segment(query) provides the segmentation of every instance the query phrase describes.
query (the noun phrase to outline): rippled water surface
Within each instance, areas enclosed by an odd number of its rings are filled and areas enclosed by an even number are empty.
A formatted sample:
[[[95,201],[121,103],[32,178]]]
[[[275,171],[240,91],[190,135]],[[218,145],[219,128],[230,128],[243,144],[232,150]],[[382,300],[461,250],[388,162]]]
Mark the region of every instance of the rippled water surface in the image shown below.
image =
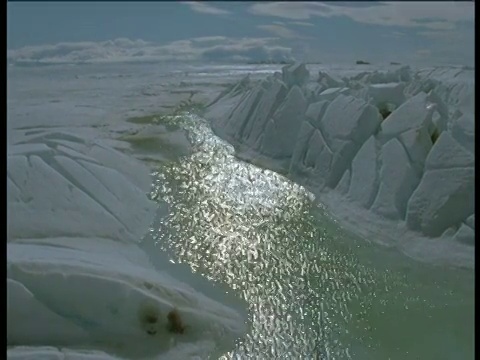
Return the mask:
[[[474,300],[473,275],[471,271],[437,268],[416,263],[393,251],[370,244],[341,230],[304,188],[271,171],[258,168],[235,158],[233,148],[215,136],[203,120],[190,114],[164,120],[186,128],[194,148],[192,154],[167,163],[158,163],[154,172],[155,184],[152,197],[169,204],[169,215],[158,218],[150,232],[159,251],[168,250],[177,262],[186,263],[195,271],[218,283],[225,284],[248,303],[250,330],[231,353],[224,355],[228,359],[473,359]]]

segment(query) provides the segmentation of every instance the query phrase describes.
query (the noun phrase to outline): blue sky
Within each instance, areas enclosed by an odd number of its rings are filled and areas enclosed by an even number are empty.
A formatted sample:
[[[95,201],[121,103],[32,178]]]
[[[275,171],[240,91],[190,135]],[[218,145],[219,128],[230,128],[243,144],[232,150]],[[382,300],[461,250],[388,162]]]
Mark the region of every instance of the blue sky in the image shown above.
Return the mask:
[[[350,63],[362,58],[377,64],[395,61],[410,63],[452,63],[474,65],[474,4],[470,2],[256,2],[67,2],[7,2],[7,44],[9,59],[52,62],[71,61],[108,61],[141,60],[243,61],[294,58],[301,61]]]

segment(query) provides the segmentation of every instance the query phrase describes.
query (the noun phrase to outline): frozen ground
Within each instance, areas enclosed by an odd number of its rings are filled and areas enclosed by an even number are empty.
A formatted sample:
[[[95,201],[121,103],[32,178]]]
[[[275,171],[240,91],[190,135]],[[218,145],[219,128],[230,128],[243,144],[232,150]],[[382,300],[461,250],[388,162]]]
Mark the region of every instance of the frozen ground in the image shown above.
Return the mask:
[[[420,229],[433,229],[434,237],[417,242],[422,236],[407,229],[402,218],[405,205],[397,205],[389,196],[404,189],[397,179],[413,180],[411,174],[421,170],[422,177],[445,164],[453,170],[468,172],[472,168],[473,130],[473,81],[466,71],[451,69],[424,70],[417,73],[426,81],[403,83],[397,79],[383,79],[381,75],[357,75],[366,68],[310,67],[311,74],[327,70],[329,75],[295,88],[296,76],[272,78],[262,83],[267,73],[280,70],[280,66],[194,67],[161,68],[157,65],[116,65],[55,66],[20,68],[12,67],[8,69],[7,272],[7,354],[8,358],[38,358],[40,353],[47,358],[161,358],[170,359],[205,358],[207,353],[219,355],[233,348],[233,341],[246,333],[244,305],[234,301],[185,266],[170,263],[171,257],[139,244],[150,224],[171,211],[163,201],[153,203],[147,196],[152,183],[146,165],[169,163],[193,152],[187,134],[182,128],[165,124],[161,117],[180,103],[187,105],[216,103],[207,109],[206,118],[213,120],[216,131],[235,129],[227,138],[238,147],[238,155],[291,175],[295,180],[314,190],[318,189],[317,177],[309,175],[317,165],[305,165],[319,157],[320,130],[326,121],[339,140],[328,146],[348,153],[352,133],[360,129],[353,141],[355,150],[366,159],[357,175],[367,185],[375,185],[378,177],[391,189],[379,204],[380,214],[351,205],[362,201],[363,189],[355,192],[340,173],[333,173],[336,191],[316,191],[317,200],[329,206],[329,214],[345,220],[341,224],[375,240],[396,245],[414,257],[456,265],[473,266],[473,244],[469,233],[474,226],[474,217],[459,211],[461,218],[439,238],[436,223],[420,223]],[[394,158],[388,164],[408,164],[412,170],[376,168],[376,146],[368,152],[370,134],[356,123],[371,122],[373,117],[357,115],[368,95],[399,109],[390,114],[393,120],[405,103],[415,116],[409,117],[406,131],[396,128],[397,121],[387,129],[412,146],[420,162],[408,162],[398,158],[398,145],[382,144],[382,152]],[[432,135],[432,124],[445,131],[435,142],[451,150],[447,158],[432,145],[425,154],[408,132],[413,127]],[[188,327],[183,335],[168,333],[166,314],[174,308],[178,309]],[[251,152],[252,145],[232,135],[246,130],[263,138],[269,136],[267,151]],[[260,114],[272,112],[278,108],[278,120],[288,133],[278,131],[274,122],[271,132],[256,127],[255,122],[268,120]],[[236,121],[233,127],[218,125],[225,117],[221,113],[237,105],[247,122]],[[308,129],[305,118],[309,114],[316,118],[307,121],[318,130],[310,142],[291,141]],[[426,208],[442,209],[442,199],[451,199],[452,187],[441,186],[435,196],[437,203]],[[347,108],[349,116],[333,114],[327,122],[328,109],[336,100],[338,108]],[[188,250],[191,268],[200,255],[194,248]],[[288,98],[284,104],[269,87],[275,87]],[[252,122],[248,100],[254,102],[257,115]],[[439,100],[432,95],[422,95],[421,91],[436,88]],[[292,154],[306,158],[292,165]],[[375,224],[380,221],[389,233],[382,232]],[[353,94],[358,100],[340,103]],[[249,71],[254,73],[249,79],[240,81]],[[346,87],[344,76],[354,79]],[[306,171],[307,177],[292,175]],[[394,171],[395,177],[383,176]],[[355,160],[351,164],[352,180]],[[247,223],[241,222],[239,233]]]

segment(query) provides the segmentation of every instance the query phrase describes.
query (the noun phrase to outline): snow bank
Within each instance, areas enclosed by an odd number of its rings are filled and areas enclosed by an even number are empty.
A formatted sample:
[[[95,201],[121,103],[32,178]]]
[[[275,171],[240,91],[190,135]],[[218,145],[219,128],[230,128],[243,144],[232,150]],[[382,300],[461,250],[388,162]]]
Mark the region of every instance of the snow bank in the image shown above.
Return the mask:
[[[76,132],[37,129],[25,131],[15,131],[9,141],[7,164],[7,343],[7,358],[36,358],[106,359],[123,358],[185,358],[193,356],[221,355],[245,330],[244,319],[237,312],[201,294],[191,286],[154,267],[146,253],[139,248],[138,244],[151,223],[156,207],[146,196],[150,189],[151,182],[146,168],[95,138],[81,136]],[[176,308],[185,326],[185,334],[174,334],[168,331],[168,313]]]
[[[311,79],[305,66],[298,64],[284,67],[281,74],[277,73],[258,83],[250,83],[235,94],[221,96],[207,110],[206,117],[212,121],[213,129],[233,144],[241,157],[268,167],[285,172],[294,180],[305,185],[324,201],[326,193],[336,192],[352,203],[352,212],[355,207],[364,209],[379,220],[395,222],[410,233],[423,237],[444,238],[446,229],[454,229],[449,239],[457,245],[461,243],[466,254],[473,257],[473,249],[465,244],[474,244],[472,228],[467,220],[474,216],[474,129],[472,72],[468,69],[419,71],[415,72],[408,66],[394,70],[366,72],[340,79],[320,70],[318,79]],[[367,227],[376,227],[382,237],[382,227],[368,222]]]

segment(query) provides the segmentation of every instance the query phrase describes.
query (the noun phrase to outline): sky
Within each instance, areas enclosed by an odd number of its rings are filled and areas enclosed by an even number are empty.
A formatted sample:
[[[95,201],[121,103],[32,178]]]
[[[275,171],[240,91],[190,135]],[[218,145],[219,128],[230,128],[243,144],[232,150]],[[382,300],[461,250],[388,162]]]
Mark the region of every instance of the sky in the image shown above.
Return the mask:
[[[269,60],[294,60],[306,62],[337,63],[352,63],[358,60],[380,63],[398,62],[413,64],[449,64],[474,65],[474,2],[412,2],[408,1],[384,2],[166,2],[9,2],[7,4],[7,57],[10,62],[34,62],[55,63],[67,62],[164,61],[243,62]]]

